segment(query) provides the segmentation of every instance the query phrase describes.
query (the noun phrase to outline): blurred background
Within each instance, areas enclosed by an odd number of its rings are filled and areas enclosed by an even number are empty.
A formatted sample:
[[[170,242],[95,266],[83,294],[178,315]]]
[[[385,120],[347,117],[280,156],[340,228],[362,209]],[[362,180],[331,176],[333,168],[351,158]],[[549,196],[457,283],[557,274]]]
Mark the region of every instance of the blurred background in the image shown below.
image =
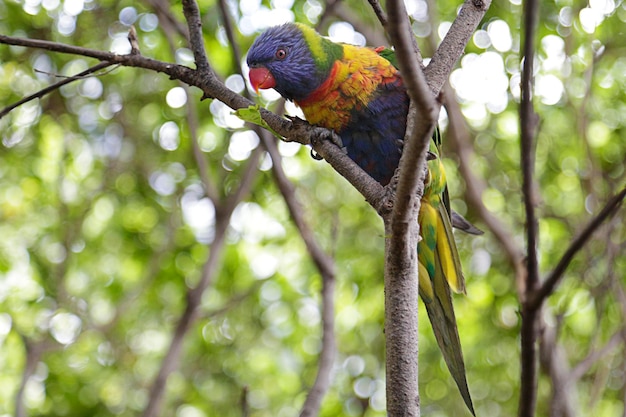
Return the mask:
[[[139,416],[151,401],[149,393],[174,338],[183,344],[162,398],[162,416],[296,416],[315,377],[321,344],[320,275],[304,245],[271,170],[279,162],[292,183],[304,217],[319,244],[334,260],[336,270],[335,317],[337,352],[331,386],[321,408],[321,416],[385,416],[383,305],[383,226],[378,215],[351,186],[326,163],[311,158],[309,149],[294,143],[277,143],[281,159],[271,159],[257,136],[219,100],[200,100],[201,92],[144,69],[112,67],[18,107],[0,120],[0,416]],[[519,391],[519,298],[514,256],[524,251],[524,214],[521,189],[519,130],[521,0],[495,0],[452,74],[441,122],[452,207],[487,232],[482,237],[456,234],[467,282],[467,295],[454,298],[471,391],[478,416],[512,416],[517,414]],[[626,182],[626,4],[620,0],[552,0],[541,3],[533,102],[539,118],[535,169],[540,238],[540,266],[543,276],[552,270],[578,232]],[[623,416],[626,393],[626,270],[624,208],[593,236],[569,267],[564,280],[542,311],[542,364],[537,415]],[[0,33],[129,54],[128,30],[134,24],[143,56],[194,67],[181,6],[163,1],[9,0],[0,2]],[[200,0],[205,44],[212,67],[229,88],[240,94],[249,88],[237,68],[256,35],[268,26],[296,20],[313,26],[336,41],[372,46],[389,45],[370,5],[360,0],[246,0],[222,3]],[[97,63],[94,59],[0,44],[0,107],[6,106]],[[420,389],[423,416],[469,415],[437,349],[424,309],[420,311]],[[460,2],[405,0],[419,44],[426,59],[447,32],[459,9]],[[188,305],[188,292],[206,279],[195,319],[182,334],[174,333]],[[278,94],[271,89],[255,99],[264,106],[282,112]],[[230,43],[223,11],[233,25],[235,45]],[[286,114],[301,114],[291,103],[285,103]]]

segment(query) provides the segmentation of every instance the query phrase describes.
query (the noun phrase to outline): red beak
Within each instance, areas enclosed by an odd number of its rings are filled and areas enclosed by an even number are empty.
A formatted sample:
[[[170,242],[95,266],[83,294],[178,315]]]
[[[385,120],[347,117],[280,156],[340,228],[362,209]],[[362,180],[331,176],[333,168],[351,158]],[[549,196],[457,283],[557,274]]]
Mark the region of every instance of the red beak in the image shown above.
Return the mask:
[[[258,93],[259,89],[267,89],[272,88],[276,85],[276,81],[271,73],[267,68],[263,67],[256,67],[250,69],[249,76],[250,82],[254,90]]]

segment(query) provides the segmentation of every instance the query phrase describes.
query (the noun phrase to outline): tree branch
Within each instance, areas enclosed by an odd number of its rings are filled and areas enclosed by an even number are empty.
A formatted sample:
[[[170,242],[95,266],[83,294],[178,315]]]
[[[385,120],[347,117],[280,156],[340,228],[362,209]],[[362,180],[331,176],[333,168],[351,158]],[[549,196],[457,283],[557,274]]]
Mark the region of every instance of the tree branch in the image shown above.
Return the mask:
[[[388,20],[386,15],[378,0],[368,0],[369,3],[381,24],[382,26],[386,28]]]
[[[593,234],[607,218],[613,214],[619,208],[626,196],[626,187],[608,201],[603,208],[589,223],[567,249],[554,269],[541,286],[530,298],[528,301],[529,308],[538,309],[548,296],[553,293],[554,289],[562,278],[565,271],[575,255],[590,239]]]
[[[623,341],[624,336],[623,329],[618,329],[611,337],[607,343],[598,350],[593,350],[580,362],[573,368],[570,374],[570,378],[574,380],[578,380],[582,378],[586,372],[600,360],[604,358]]]
[[[205,48],[204,43],[201,18],[198,6],[195,0],[182,0],[183,11],[189,32],[189,41],[190,47],[193,53],[197,69],[202,73],[208,76],[214,77],[215,75],[210,67]]]
[[[521,87],[520,123],[521,127],[520,150],[521,154],[522,184],[523,197],[526,216],[526,231],[527,249],[526,266],[525,287],[521,293],[522,297],[521,354],[520,397],[518,413],[518,417],[533,417],[535,413],[537,388],[537,349],[536,345],[538,308],[530,305],[528,299],[539,283],[539,276],[537,252],[538,225],[534,210],[535,202],[535,195],[533,187],[534,155],[535,149],[534,140],[537,124],[537,117],[533,109],[532,93],[533,85],[533,69],[535,45],[536,28],[538,16],[538,0],[526,0],[524,7],[524,32],[523,63]]]
[[[459,159],[459,170],[466,183],[465,196],[468,203],[477,213],[480,218],[486,225],[500,244],[506,254],[510,264],[514,268],[518,283],[525,274],[523,250],[516,242],[514,237],[501,220],[487,209],[482,200],[482,196],[487,187],[485,180],[474,173],[471,167],[471,162],[475,155],[471,142],[470,133],[459,107],[454,98],[451,86],[446,85],[443,90],[449,122],[449,129],[447,137],[450,141]]]
[[[292,184],[288,179],[282,167],[282,159],[274,140],[267,130],[254,126],[253,128],[261,140],[263,146],[269,154],[272,161],[272,170],[275,181],[284,199],[292,219],[297,227],[310,255],[319,271],[322,278],[322,288],[321,292],[322,304],[322,347],[318,364],[318,371],[314,383],[307,396],[299,416],[306,417],[312,417],[318,414],[323,399],[330,385],[330,377],[335,355],[334,314],[334,304],[335,266],[332,258],[325,253],[316,240],[303,215],[304,210],[297,200],[295,190]],[[236,42],[232,25],[225,1],[219,0],[219,6],[227,36],[232,47],[234,64],[239,74],[243,77],[240,52]]]
[[[428,81],[430,87],[434,95],[437,96],[447,81],[454,65],[462,55],[469,40],[491,4],[491,0],[466,0],[460,10],[458,15],[452,24],[448,32],[435,52],[424,72]]]
[[[536,198],[533,180],[535,146],[534,142],[538,120],[533,108],[532,93],[533,83],[533,69],[535,45],[535,32],[538,10],[537,0],[527,0],[525,4],[524,47],[522,79],[521,85],[522,95],[520,108],[521,140],[521,164],[523,179],[522,187],[526,217],[527,239],[527,284],[526,293],[533,291],[538,283],[539,277],[537,255],[538,225],[535,210]]]
[[[568,363],[565,349],[557,341],[559,331],[562,318],[555,318],[557,325],[553,326],[546,324],[543,325],[539,340],[539,359],[542,366],[550,378],[551,382],[552,394],[550,400],[550,417],[576,417],[575,410],[579,409],[576,396],[572,393],[572,387],[575,381],[571,376],[571,371]]]
[[[198,316],[198,309],[202,300],[202,296],[211,283],[217,270],[226,241],[226,234],[232,214],[237,205],[248,191],[255,174],[260,154],[258,147],[248,160],[248,164],[240,185],[236,191],[225,199],[221,204],[215,207],[216,217],[215,234],[207,260],[203,266],[200,280],[196,286],[188,290],[186,309],[178,321],[169,348],[163,360],[157,376],[149,392],[148,403],[143,413],[143,417],[154,417],[159,416],[167,380],[170,374],[178,368],[184,339],[187,332]]]
[[[384,217],[386,238],[385,253],[385,311],[387,411],[389,416],[419,416],[418,365],[418,290],[417,245],[419,234],[419,225],[417,221],[424,180],[428,145],[437,120],[438,108],[435,103],[421,68],[421,62],[403,1],[394,0],[387,3],[389,34],[395,47],[399,65],[411,101],[405,142],[399,168],[399,176],[396,196],[391,214]]]
[[[455,48],[450,47],[452,52],[447,60],[440,59],[441,64],[436,64],[432,67],[439,76],[431,78],[421,70],[421,56],[414,39],[403,2],[397,0],[388,2],[388,31],[395,47],[400,69],[412,103],[400,166],[396,198],[391,216],[385,218],[386,235],[385,284],[385,329],[387,340],[387,410],[390,416],[403,415],[419,415],[419,396],[417,386],[417,305],[418,291],[417,256],[416,250],[420,226],[416,221],[420,206],[429,142],[437,122],[440,106],[434,99],[433,93],[438,94],[464,49],[465,45]],[[467,42],[480,20],[489,4],[480,2],[481,7],[473,13],[461,13],[455,22],[455,28],[449,42],[463,40]]]
[[[318,415],[322,400],[330,385],[330,376],[335,355],[334,316],[334,304],[333,300],[335,281],[335,266],[333,261],[321,248],[315,239],[302,214],[303,208],[296,198],[294,187],[287,177],[282,167],[282,159],[273,139],[265,130],[261,136],[263,145],[268,152],[272,160],[272,168],[275,180],[284,199],[292,219],[298,229],[307,249],[322,277],[322,347],[319,358],[318,371],[315,381],[308,394],[300,414],[301,417],[310,417]]]
[[[213,76],[206,76],[212,72],[203,74],[185,66],[159,61],[139,55],[119,55],[112,53],[53,42],[12,37],[0,35],[0,43],[43,49],[56,52],[85,56],[120,65],[147,69],[166,74],[172,79],[179,80],[189,85],[199,88],[204,94],[205,98],[214,98],[220,100],[234,110],[254,105],[253,102],[227,88],[223,83]],[[294,141],[306,145],[311,145],[317,154],[323,157],[334,169],[348,180],[365,198],[375,209],[379,209],[386,196],[382,186],[368,175],[338,147],[330,141],[320,139],[328,136],[333,133],[320,127],[312,126],[304,121],[297,119],[292,122],[265,109],[261,108],[259,113],[272,129],[290,141]]]
[[[22,99],[13,104],[6,107],[0,111],[0,119],[7,115],[12,110],[26,103],[35,99],[40,98],[53,91],[58,89],[63,86],[72,82],[83,79],[87,76],[112,65],[114,65],[108,62],[101,62],[80,73],[62,80],[47,87],[42,89],[37,92]]]

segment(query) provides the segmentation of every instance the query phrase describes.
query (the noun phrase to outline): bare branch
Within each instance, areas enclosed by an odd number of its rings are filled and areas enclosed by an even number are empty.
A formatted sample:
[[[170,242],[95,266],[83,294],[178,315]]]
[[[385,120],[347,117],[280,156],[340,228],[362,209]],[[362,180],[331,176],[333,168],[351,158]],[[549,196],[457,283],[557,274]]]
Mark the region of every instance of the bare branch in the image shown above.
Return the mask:
[[[523,264],[524,254],[523,249],[517,244],[514,237],[501,220],[487,209],[482,200],[482,196],[487,187],[485,180],[474,173],[471,167],[471,162],[475,155],[471,142],[470,133],[466,123],[462,115],[458,104],[454,99],[452,88],[447,84],[443,91],[449,122],[449,128],[448,137],[459,159],[459,170],[466,183],[465,196],[467,201],[480,217],[498,241],[506,254],[510,264],[514,268],[516,277],[522,278],[525,270]]]
[[[40,98],[53,91],[58,89],[63,86],[72,82],[83,79],[87,76],[114,64],[107,62],[101,62],[74,76],[68,77],[37,92],[20,100],[13,104],[6,107],[0,111],[0,119],[5,116],[14,109],[26,103],[35,99]]]
[[[250,413],[250,406],[248,400],[249,388],[248,386],[244,386],[242,390],[241,399],[240,398],[241,407],[241,411],[242,417],[249,417]]]
[[[322,347],[318,363],[318,371],[315,381],[308,394],[300,414],[301,417],[312,417],[317,416],[323,399],[331,383],[331,373],[334,361],[335,353],[334,318],[334,294],[335,282],[334,275],[323,275],[322,280]]]
[[[537,309],[554,290],[558,284],[569,264],[577,252],[588,242],[595,231],[599,228],[601,224],[619,208],[626,196],[626,187],[608,201],[604,207],[589,223],[583,230],[579,236],[573,241],[560,260],[552,272],[538,290],[532,296],[528,301],[529,307]]]
[[[462,55],[469,40],[491,4],[491,0],[466,0],[461,8],[457,17],[451,26],[447,34],[435,52],[429,64],[424,71],[433,94],[437,96],[447,81],[454,65]]]
[[[214,75],[209,64],[204,44],[201,18],[198,6],[195,0],[183,0],[182,3],[184,16],[188,26],[190,47],[194,55],[195,61],[197,68],[201,73]]]
[[[421,59],[410,26],[403,1],[388,1],[388,31],[395,47],[399,65],[411,102],[404,148],[401,159],[397,191],[391,216],[385,216],[385,232],[387,237],[385,248],[385,310],[387,411],[389,416],[420,416],[418,382],[418,272],[416,251],[419,233],[419,225],[416,221],[423,189],[428,144],[436,123],[438,111],[421,68]]]
[[[537,350],[536,346],[537,330],[537,319],[540,306],[532,307],[527,303],[530,294],[536,289],[539,282],[539,275],[537,254],[538,224],[534,209],[535,197],[533,186],[534,156],[535,149],[534,140],[537,123],[537,117],[533,109],[532,95],[533,81],[533,69],[535,46],[536,28],[538,16],[538,0],[527,0],[524,4],[524,32],[523,63],[521,87],[522,96],[520,105],[521,143],[521,151],[522,187],[526,217],[526,232],[527,248],[525,286],[522,290],[521,358],[520,393],[518,417],[533,417],[535,413],[537,394]]]
[[[239,45],[235,38],[234,29],[228,12],[228,8],[225,0],[219,0],[218,4],[226,34],[229,41],[230,47],[233,53],[233,62],[234,66],[239,74],[243,77],[243,72],[241,64],[241,58],[242,56]],[[249,96],[245,93],[246,97]]]
[[[575,381],[571,376],[571,371],[569,366],[565,349],[557,343],[558,334],[560,327],[561,319],[559,316],[556,327],[547,324],[543,324],[539,342],[539,358],[542,366],[550,378],[551,382],[552,394],[550,400],[550,417],[575,417],[578,408],[577,400],[571,389]]]
[[[187,292],[187,304],[184,312],[178,320],[170,345],[153,384],[150,390],[147,405],[143,413],[143,417],[155,417],[159,415],[164,396],[167,379],[179,366],[183,343],[186,334],[198,316],[198,308],[201,303],[203,293],[210,285],[217,271],[226,240],[226,234],[232,213],[241,199],[247,192],[254,177],[253,173],[257,172],[256,168],[260,154],[258,147],[248,160],[248,165],[238,189],[222,204],[216,207],[216,217],[215,234],[208,257],[202,269],[200,280],[196,286]]]
[[[593,350],[572,370],[570,378],[576,381],[582,378],[586,372],[600,360],[604,358],[622,342],[624,337],[623,333],[623,329],[619,328],[603,347],[597,350]]]
[[[47,338],[40,341],[35,341],[20,333],[26,352],[26,361],[19,386],[15,398],[15,417],[28,417],[26,406],[24,403],[24,397],[26,385],[35,372],[40,359],[43,353],[59,346],[52,340]]]
[[[295,190],[292,184],[287,178],[282,166],[282,160],[274,139],[265,130],[261,134],[262,141],[272,160],[272,167],[275,180],[287,205],[290,214],[304,241],[306,246],[322,277],[322,347],[319,360],[318,371],[314,384],[308,394],[299,416],[314,416],[318,415],[322,400],[330,385],[330,376],[335,355],[334,316],[334,303],[333,299],[335,282],[335,268],[333,260],[322,250],[304,219],[302,206],[296,199]]]
[[[385,289],[385,330],[387,338],[387,410],[390,416],[401,415],[419,415],[419,396],[417,388],[417,303],[418,293],[416,248],[420,229],[416,221],[422,193],[427,151],[430,139],[437,122],[440,106],[434,99],[433,92],[438,93],[447,79],[456,61],[460,56],[465,46],[454,49],[449,60],[442,60],[441,67],[433,66],[444,75],[430,80],[421,70],[421,56],[412,33],[404,4],[400,1],[389,1],[388,6],[388,31],[395,47],[400,69],[412,103],[400,167],[396,198],[391,216],[385,218],[386,236]],[[467,42],[489,5],[482,2],[476,13],[460,14],[455,23],[459,28],[456,37]]]
[[[537,0],[529,0],[525,3],[524,48],[522,78],[521,87],[522,95],[520,109],[521,139],[521,166],[523,178],[522,188],[526,215],[527,241],[527,284],[526,293],[528,294],[536,288],[539,278],[537,255],[538,225],[534,207],[536,199],[533,182],[534,160],[535,146],[534,142],[538,120],[533,108],[532,93],[533,83],[533,69],[535,45],[535,32],[538,10]]]
[[[188,27],[178,20],[170,10],[171,4],[166,0],[146,0],[153,8],[159,19],[159,23],[160,27],[167,27],[168,31],[173,30],[179,35],[188,40],[189,38]]]
[[[58,52],[85,56],[125,66],[142,68],[164,73],[175,79],[196,87],[203,91],[205,98],[210,97],[218,99],[234,110],[255,105],[251,101],[229,89],[210,72],[203,74],[185,66],[155,60],[139,55],[118,55],[113,53],[67,45],[54,42],[11,37],[0,35],[0,43],[43,49]],[[386,197],[382,186],[368,175],[338,147],[329,140],[321,140],[334,134],[326,129],[309,125],[304,120],[297,119],[292,122],[261,107],[260,114],[270,127],[288,140],[311,145],[317,154],[321,156],[354,186],[377,211]]]
[[[195,162],[198,169],[199,176],[206,196],[216,205],[219,198],[219,194],[214,182],[210,180],[207,160],[199,145],[198,134],[198,117],[196,104],[186,106],[187,112],[188,127],[190,136],[190,140],[192,147],[192,151]],[[189,86],[183,83],[182,85],[188,97],[191,95]]]
[[[368,0],[372,8],[379,20],[383,27],[387,28],[387,17],[385,13],[378,0]]]

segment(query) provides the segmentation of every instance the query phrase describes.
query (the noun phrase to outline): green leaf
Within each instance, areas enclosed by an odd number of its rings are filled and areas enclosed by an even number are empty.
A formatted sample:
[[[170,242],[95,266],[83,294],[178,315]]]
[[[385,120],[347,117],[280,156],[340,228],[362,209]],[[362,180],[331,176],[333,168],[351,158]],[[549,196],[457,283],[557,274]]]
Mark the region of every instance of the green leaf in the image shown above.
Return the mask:
[[[283,137],[270,127],[265,120],[261,117],[259,105],[251,105],[246,108],[240,108],[234,112],[239,118],[247,122],[253,123],[266,129],[279,139]]]

